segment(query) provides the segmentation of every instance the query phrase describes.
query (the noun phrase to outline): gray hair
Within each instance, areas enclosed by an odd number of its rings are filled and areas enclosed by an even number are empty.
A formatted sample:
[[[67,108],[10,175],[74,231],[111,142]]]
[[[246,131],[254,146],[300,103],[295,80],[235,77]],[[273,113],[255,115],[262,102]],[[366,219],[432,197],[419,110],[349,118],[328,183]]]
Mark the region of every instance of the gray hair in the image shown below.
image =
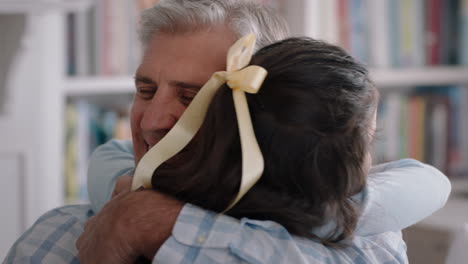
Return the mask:
[[[173,33],[183,33],[193,31],[206,30],[218,25],[225,25],[232,30],[237,38],[247,34],[252,33],[257,36],[256,50],[260,48],[285,38],[289,36],[289,30],[286,21],[272,8],[253,0],[161,0],[158,4],[151,8],[144,10],[141,15],[141,21],[139,33],[140,41],[145,49],[156,32]]]

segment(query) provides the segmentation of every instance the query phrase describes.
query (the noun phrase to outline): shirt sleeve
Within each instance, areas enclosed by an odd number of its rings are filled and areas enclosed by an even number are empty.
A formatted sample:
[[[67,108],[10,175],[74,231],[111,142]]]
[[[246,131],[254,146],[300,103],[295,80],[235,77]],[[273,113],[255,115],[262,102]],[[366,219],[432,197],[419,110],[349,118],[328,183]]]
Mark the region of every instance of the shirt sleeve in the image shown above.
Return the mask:
[[[431,166],[412,159],[404,159],[379,165],[371,169],[367,186],[364,191],[355,197],[361,205],[362,213],[357,226],[356,235],[366,236],[391,231],[396,231],[401,230],[418,222],[427,217],[444,206],[449,196],[451,189],[451,184],[447,177],[437,169]]]
[[[280,225],[270,221],[258,221],[247,219],[240,220],[201,209],[190,204],[186,204],[179,215],[171,236],[158,251],[152,263],[269,263],[321,263],[319,262],[307,262],[299,247],[295,244],[290,234]]]
[[[98,147],[92,154],[89,161],[87,180],[87,185],[89,198],[92,208],[97,214],[102,208],[111,198],[115,183],[118,177],[132,173],[134,169],[134,156],[132,144],[130,140],[110,140],[110,141]]]
[[[93,215],[91,208],[87,205],[73,205],[54,209],[44,214],[16,241],[9,251],[3,263],[5,264],[28,263],[53,263],[58,264],[79,263],[77,256],[78,253],[75,244],[84,227],[85,222]]]
[[[193,263],[197,264],[228,263],[328,263],[407,263],[406,254],[406,246],[399,232],[390,232],[364,237],[355,236],[349,242],[349,246],[344,248],[337,248],[327,247],[318,242],[290,235],[284,227],[272,221],[260,221],[244,218],[240,220],[223,215],[216,214],[199,208],[188,203],[183,208],[173,229],[172,235],[161,247],[154,258],[152,263]]]

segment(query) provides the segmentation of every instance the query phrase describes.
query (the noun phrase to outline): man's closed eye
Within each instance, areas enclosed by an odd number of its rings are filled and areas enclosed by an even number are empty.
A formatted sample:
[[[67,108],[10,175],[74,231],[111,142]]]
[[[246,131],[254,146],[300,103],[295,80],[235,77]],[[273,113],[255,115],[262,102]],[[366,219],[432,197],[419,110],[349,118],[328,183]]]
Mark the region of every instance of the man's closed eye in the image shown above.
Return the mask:
[[[186,106],[188,106],[199,91],[199,87],[194,88],[190,87],[191,88],[185,88],[179,87],[178,90],[178,97],[180,102]]]
[[[147,100],[151,100],[153,97],[157,89],[155,88],[157,87],[148,87],[144,86],[146,87],[137,87],[137,96],[141,98],[142,99]]]

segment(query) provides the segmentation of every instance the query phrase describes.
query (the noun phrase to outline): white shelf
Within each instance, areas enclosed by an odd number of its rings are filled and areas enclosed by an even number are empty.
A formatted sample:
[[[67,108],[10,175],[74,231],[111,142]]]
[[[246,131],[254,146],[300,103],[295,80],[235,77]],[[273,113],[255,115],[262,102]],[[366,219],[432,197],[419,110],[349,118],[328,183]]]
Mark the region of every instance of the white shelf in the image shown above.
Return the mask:
[[[50,10],[74,11],[83,10],[91,6],[92,2],[89,0],[75,0],[57,1],[35,0],[0,0],[0,14],[5,13],[32,13],[45,11]]]
[[[106,94],[118,94],[133,93],[135,90],[134,79],[130,76],[120,76],[116,77],[70,77],[66,79],[65,85],[65,89],[66,95],[73,96],[87,95]]]
[[[454,67],[437,67],[413,69],[371,69],[371,75],[376,84],[379,89],[388,89],[406,87],[432,85],[468,85],[468,68]],[[129,76],[121,76],[117,77],[68,77],[65,86],[66,94],[71,96],[80,95],[107,94],[118,93],[116,94],[127,93],[133,93],[135,89],[133,77]]]
[[[439,66],[438,67],[399,69],[375,69],[371,70],[371,75],[378,88],[385,89],[389,88],[434,85],[460,85],[458,84],[468,85],[468,68],[459,67]]]

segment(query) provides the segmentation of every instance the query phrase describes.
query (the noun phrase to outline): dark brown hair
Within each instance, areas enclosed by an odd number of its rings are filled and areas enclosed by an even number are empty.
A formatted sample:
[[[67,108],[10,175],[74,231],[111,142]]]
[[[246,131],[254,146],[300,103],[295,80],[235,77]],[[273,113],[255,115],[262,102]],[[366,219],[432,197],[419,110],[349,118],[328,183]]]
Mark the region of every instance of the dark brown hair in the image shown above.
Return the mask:
[[[368,71],[340,48],[326,43],[308,38],[290,38],[262,48],[253,57],[251,64],[263,66],[269,73],[258,94],[247,96],[255,133],[265,161],[265,169],[261,179],[227,214],[238,218],[247,217],[252,219],[271,220],[283,225],[292,234],[318,240],[326,244],[333,244],[352,235],[357,222],[358,210],[350,197],[362,190],[366,182],[366,173],[363,169],[364,160],[368,152],[370,143],[369,128],[377,102],[377,93],[368,76]],[[231,89],[221,86],[210,106],[205,120],[195,140],[190,143],[186,151],[178,156],[180,165],[158,169],[153,176],[152,183],[155,189],[172,195],[184,201],[218,212],[224,211],[239,189],[242,167],[240,142]],[[316,236],[312,230],[323,225],[333,220],[333,228],[323,237]]]

